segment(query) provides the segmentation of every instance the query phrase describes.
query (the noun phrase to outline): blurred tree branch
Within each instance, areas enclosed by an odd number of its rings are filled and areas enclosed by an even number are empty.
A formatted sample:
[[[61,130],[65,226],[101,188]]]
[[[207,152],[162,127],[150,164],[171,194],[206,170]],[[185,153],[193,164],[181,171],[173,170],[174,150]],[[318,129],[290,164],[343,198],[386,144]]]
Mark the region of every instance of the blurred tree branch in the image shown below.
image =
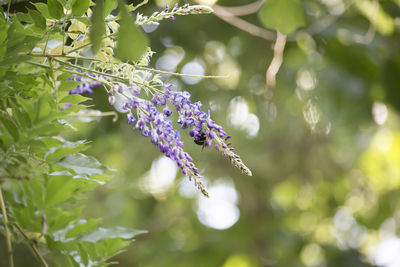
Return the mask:
[[[264,2],[264,0],[260,0],[253,3],[247,5],[231,7],[227,7],[218,5],[213,5],[212,7],[214,10],[214,15],[228,23],[252,35],[271,41],[276,39],[277,35],[271,31],[255,25],[237,17],[238,16],[242,16],[252,14],[257,12]],[[329,15],[319,18],[306,28],[303,30],[312,35],[320,33],[331,25],[352,5],[354,0],[350,0],[344,7],[344,11],[339,14]],[[296,32],[287,36],[287,41],[296,41]]]
[[[214,10],[214,15],[232,25],[254,36],[255,36],[271,41],[276,39],[276,34],[273,32],[257,26],[237,17],[236,16],[236,15],[230,12],[224,7],[217,5],[211,6]]]
[[[276,41],[274,47],[274,55],[272,60],[266,72],[266,80],[267,88],[274,88],[276,83],[276,76],[279,70],[283,60],[283,53],[285,46],[287,38],[287,35],[285,35],[277,31],[277,36]]]

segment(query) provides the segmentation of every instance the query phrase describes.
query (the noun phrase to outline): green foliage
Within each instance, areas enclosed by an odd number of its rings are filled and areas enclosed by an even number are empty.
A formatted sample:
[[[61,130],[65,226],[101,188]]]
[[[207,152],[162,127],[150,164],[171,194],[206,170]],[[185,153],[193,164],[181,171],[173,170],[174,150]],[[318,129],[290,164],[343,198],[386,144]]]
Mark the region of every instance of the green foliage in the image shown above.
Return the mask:
[[[24,242],[36,251],[38,247],[53,252],[45,258],[37,256],[42,265],[46,261],[56,264],[63,262],[71,266],[105,266],[109,265],[108,259],[119,253],[132,242],[134,237],[145,232],[116,226],[111,228],[102,228],[100,219],[82,219],[82,200],[86,197],[85,193],[105,184],[113,170],[105,166],[93,157],[81,153],[89,148],[88,142],[84,140],[68,140],[69,133],[77,129],[72,119],[78,112],[89,109],[87,97],[80,95],[69,95],[68,92],[83,82],[67,80],[72,76],[71,68],[60,66],[54,58],[38,58],[33,55],[35,50],[56,54],[72,48],[68,46],[63,32],[66,28],[64,20],[71,22],[70,16],[83,16],[92,1],[76,1],[69,3],[63,1],[49,0],[47,4],[35,3],[37,10],[28,8],[26,13],[18,13],[7,19],[2,12],[0,22],[1,97],[0,106],[0,174],[1,192],[5,197],[9,227],[12,233],[11,239],[13,243]],[[94,51],[101,49],[103,37],[106,32],[105,15],[102,1],[97,1],[92,21],[92,26],[89,38],[87,25],[74,22],[80,25],[86,42],[92,41]],[[47,42],[61,42],[54,49]],[[112,6],[107,0],[108,13]],[[73,42],[72,47],[77,49],[78,43]],[[64,9],[70,9],[72,13],[64,13]],[[68,103],[69,108],[61,108]]]
[[[28,13],[31,17],[34,22],[34,24],[38,27],[43,30],[46,28],[46,20],[42,15],[41,13],[35,10],[30,9],[29,8]]]
[[[101,1],[98,1],[94,9],[91,19],[92,26],[90,32],[90,39],[92,43],[92,50],[94,54],[96,54],[100,48],[102,43],[103,37],[106,32],[106,27],[104,19],[106,15],[104,11],[104,0],[99,0]]]
[[[123,0],[118,0],[118,7],[120,11],[121,20],[120,23],[120,27],[117,42],[117,46],[115,52],[115,56],[123,61],[136,61],[141,58],[146,51],[146,49],[149,44],[149,42],[147,38],[134,22],[132,17],[129,15],[128,10]]]
[[[58,0],[48,0],[48,5],[47,5],[49,13],[52,18],[59,19],[63,17],[64,16],[64,12],[63,7]]]
[[[72,14],[75,16],[82,16],[88,9],[90,5],[91,1],[89,0],[74,0],[76,1],[71,1],[73,2],[72,7]]]
[[[304,11],[299,1],[300,0],[270,0],[265,2],[261,8],[258,13],[259,18],[264,26],[267,28],[270,28],[279,31],[284,34],[289,34],[298,28],[306,25],[306,20]]]
[[[34,3],[34,5],[36,8],[41,14],[42,15],[47,19],[51,18],[48,7],[45,3],[38,2],[40,3]]]
[[[85,200],[90,192],[105,185],[115,171],[107,167],[94,157],[82,153],[89,149],[89,141],[71,137],[85,127],[82,121],[89,122],[108,113],[92,109],[92,99],[73,91],[88,87],[84,79],[97,82],[104,93],[110,92],[115,84],[134,82],[151,89],[163,85],[157,74],[152,76],[146,71],[139,73],[127,61],[138,61],[142,66],[147,65],[152,52],[148,47],[148,39],[135,23],[129,12],[141,5],[127,7],[124,1],[118,1],[119,15],[106,18],[117,6],[115,1],[96,1],[96,5],[91,10],[92,0],[79,1],[48,0],[47,4],[34,2],[35,10],[28,7],[24,11],[5,15],[3,10],[0,15],[0,125],[0,193],[5,198],[1,202],[2,221],[8,219],[7,227],[0,230],[7,240],[9,263],[12,267],[12,258],[20,258],[17,250],[12,252],[17,243],[23,243],[31,248],[40,264],[44,266],[109,266],[111,258],[120,253],[133,241],[135,236],[147,232],[118,226],[107,228],[101,227],[102,219],[90,219],[83,213]],[[88,57],[86,49],[90,45],[94,56]],[[183,9],[178,9],[170,14],[179,13]]]

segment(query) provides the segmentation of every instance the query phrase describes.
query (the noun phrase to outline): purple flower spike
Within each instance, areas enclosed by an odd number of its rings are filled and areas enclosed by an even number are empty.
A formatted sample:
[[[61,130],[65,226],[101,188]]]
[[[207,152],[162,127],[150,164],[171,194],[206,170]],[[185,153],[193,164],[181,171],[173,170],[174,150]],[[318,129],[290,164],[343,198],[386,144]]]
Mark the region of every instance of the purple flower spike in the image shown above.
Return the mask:
[[[70,90],[69,94],[93,93],[93,88],[102,86],[100,81],[107,80],[106,86],[111,85],[108,101],[113,106],[118,98],[118,104],[116,108],[127,112],[127,124],[134,125],[133,129],[138,129],[144,137],[149,137],[151,143],[157,147],[165,156],[173,160],[181,170],[183,174],[188,176],[191,181],[192,178],[196,186],[204,195],[208,197],[208,193],[200,179],[199,171],[196,167],[191,156],[182,149],[184,145],[181,139],[180,132],[173,129],[173,122],[169,118],[173,112],[172,106],[177,112],[177,122],[183,130],[189,127],[189,134],[194,140],[196,144],[210,147],[214,141],[216,151],[221,151],[224,156],[228,157],[232,164],[239,168],[247,175],[251,175],[251,171],[244,165],[239,156],[234,153],[230,143],[224,143],[231,138],[222,128],[211,119],[209,109],[207,113],[201,110],[202,102],[191,103],[191,95],[188,91],[178,92],[171,90],[172,84],[164,84],[161,91],[152,87],[146,88],[145,92],[153,95],[150,101],[140,96],[141,89],[133,83],[125,84],[104,76],[90,73],[76,74],[70,79],[81,82],[77,87]],[[71,105],[67,103],[62,107],[62,111]]]

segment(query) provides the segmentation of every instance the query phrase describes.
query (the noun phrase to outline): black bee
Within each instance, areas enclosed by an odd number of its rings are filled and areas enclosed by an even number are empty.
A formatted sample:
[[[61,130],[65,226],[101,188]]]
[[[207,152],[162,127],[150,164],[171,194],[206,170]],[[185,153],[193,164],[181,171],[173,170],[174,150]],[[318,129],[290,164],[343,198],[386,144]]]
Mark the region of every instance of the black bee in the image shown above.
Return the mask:
[[[195,138],[194,143],[201,146],[202,146],[202,150],[203,152],[207,139],[207,137],[205,133],[203,132],[201,132],[200,138],[199,136],[196,140]]]

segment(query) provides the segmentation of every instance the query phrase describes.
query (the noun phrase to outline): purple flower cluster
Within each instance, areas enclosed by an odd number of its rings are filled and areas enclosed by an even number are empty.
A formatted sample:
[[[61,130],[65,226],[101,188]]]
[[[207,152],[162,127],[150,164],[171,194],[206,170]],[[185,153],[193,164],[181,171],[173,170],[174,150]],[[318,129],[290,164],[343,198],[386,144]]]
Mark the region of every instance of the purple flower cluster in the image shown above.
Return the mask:
[[[185,175],[189,175],[189,179],[193,178],[195,184],[206,197],[208,193],[200,180],[199,171],[194,164],[191,156],[183,150],[184,143],[181,140],[180,132],[173,129],[173,123],[168,117],[174,112],[170,108],[172,105],[178,116],[177,123],[180,124],[182,129],[190,129],[189,134],[194,140],[195,144],[202,144],[207,147],[211,146],[214,140],[216,144],[215,149],[222,152],[224,156],[228,157],[232,163],[246,174],[251,176],[251,171],[244,165],[239,156],[234,153],[230,143],[224,143],[232,137],[227,135],[220,125],[216,124],[210,117],[210,110],[206,113],[201,110],[201,102],[191,103],[190,99],[191,95],[186,91],[182,92],[178,92],[171,90],[171,84],[165,85],[162,91],[158,90],[151,91],[153,97],[150,101],[140,97],[140,88],[131,82],[129,85],[117,82],[113,82],[112,88],[108,91],[110,104],[114,104],[117,98],[121,99],[125,99],[122,105],[122,110],[128,111],[127,118],[127,124],[134,125],[134,129],[139,129],[143,136],[150,138],[152,143],[167,157],[175,161]],[[76,88],[70,90],[70,94],[80,94],[86,92],[91,93],[93,87],[101,86],[101,83],[95,80],[97,76],[87,73],[95,79],[78,76],[73,77],[74,80],[84,82]],[[163,105],[162,112],[158,107]]]
[[[102,85],[99,81],[96,81],[86,77],[74,75],[70,78],[67,80],[72,80],[80,82],[83,82],[76,87],[69,90],[69,93],[70,95],[75,94],[80,94],[87,93],[92,94],[93,92],[92,88],[99,87]],[[97,77],[97,76],[89,72],[86,74],[92,77]]]
[[[181,169],[184,174],[193,175],[197,176],[199,172],[193,163],[191,157],[188,153],[184,152],[182,148],[184,144],[181,140],[180,132],[173,129],[172,122],[165,114],[158,111],[155,105],[151,102],[140,98],[136,96],[132,96],[123,104],[123,109],[129,110],[132,109],[137,111],[138,116],[137,121],[135,117],[132,113],[128,113],[127,118],[127,123],[132,124],[136,121],[134,129],[139,129],[144,137],[151,137],[151,142],[166,156],[174,160]]]
[[[182,150],[183,144],[180,140],[180,136],[178,131],[174,131],[172,127],[172,121],[167,119],[173,111],[169,109],[168,104],[172,105],[178,114],[177,124],[180,124],[182,129],[186,129],[190,128],[189,135],[193,138],[195,143],[210,147],[213,141],[216,141],[215,149],[222,152],[223,155],[228,157],[235,166],[242,170],[244,174],[251,175],[251,171],[244,165],[239,156],[235,154],[230,142],[226,143],[231,137],[227,135],[220,125],[216,124],[210,117],[210,110],[206,113],[201,110],[202,102],[196,102],[192,104],[190,100],[191,95],[188,91],[181,92],[177,92],[170,89],[172,85],[165,85],[162,93],[155,93],[151,101],[144,100],[136,96],[128,99],[123,105],[123,109],[127,110],[131,109],[140,110],[139,115],[140,118],[136,124],[135,129],[139,128],[144,136],[151,136],[153,143],[168,157],[176,161],[178,165],[182,170],[184,174],[188,174],[188,170],[194,175],[198,176],[198,170],[194,165],[190,156]],[[130,112],[127,119],[128,124],[134,123],[135,118]],[[162,113],[158,111],[157,106],[164,106]],[[147,127],[155,123],[155,125],[152,131]]]

